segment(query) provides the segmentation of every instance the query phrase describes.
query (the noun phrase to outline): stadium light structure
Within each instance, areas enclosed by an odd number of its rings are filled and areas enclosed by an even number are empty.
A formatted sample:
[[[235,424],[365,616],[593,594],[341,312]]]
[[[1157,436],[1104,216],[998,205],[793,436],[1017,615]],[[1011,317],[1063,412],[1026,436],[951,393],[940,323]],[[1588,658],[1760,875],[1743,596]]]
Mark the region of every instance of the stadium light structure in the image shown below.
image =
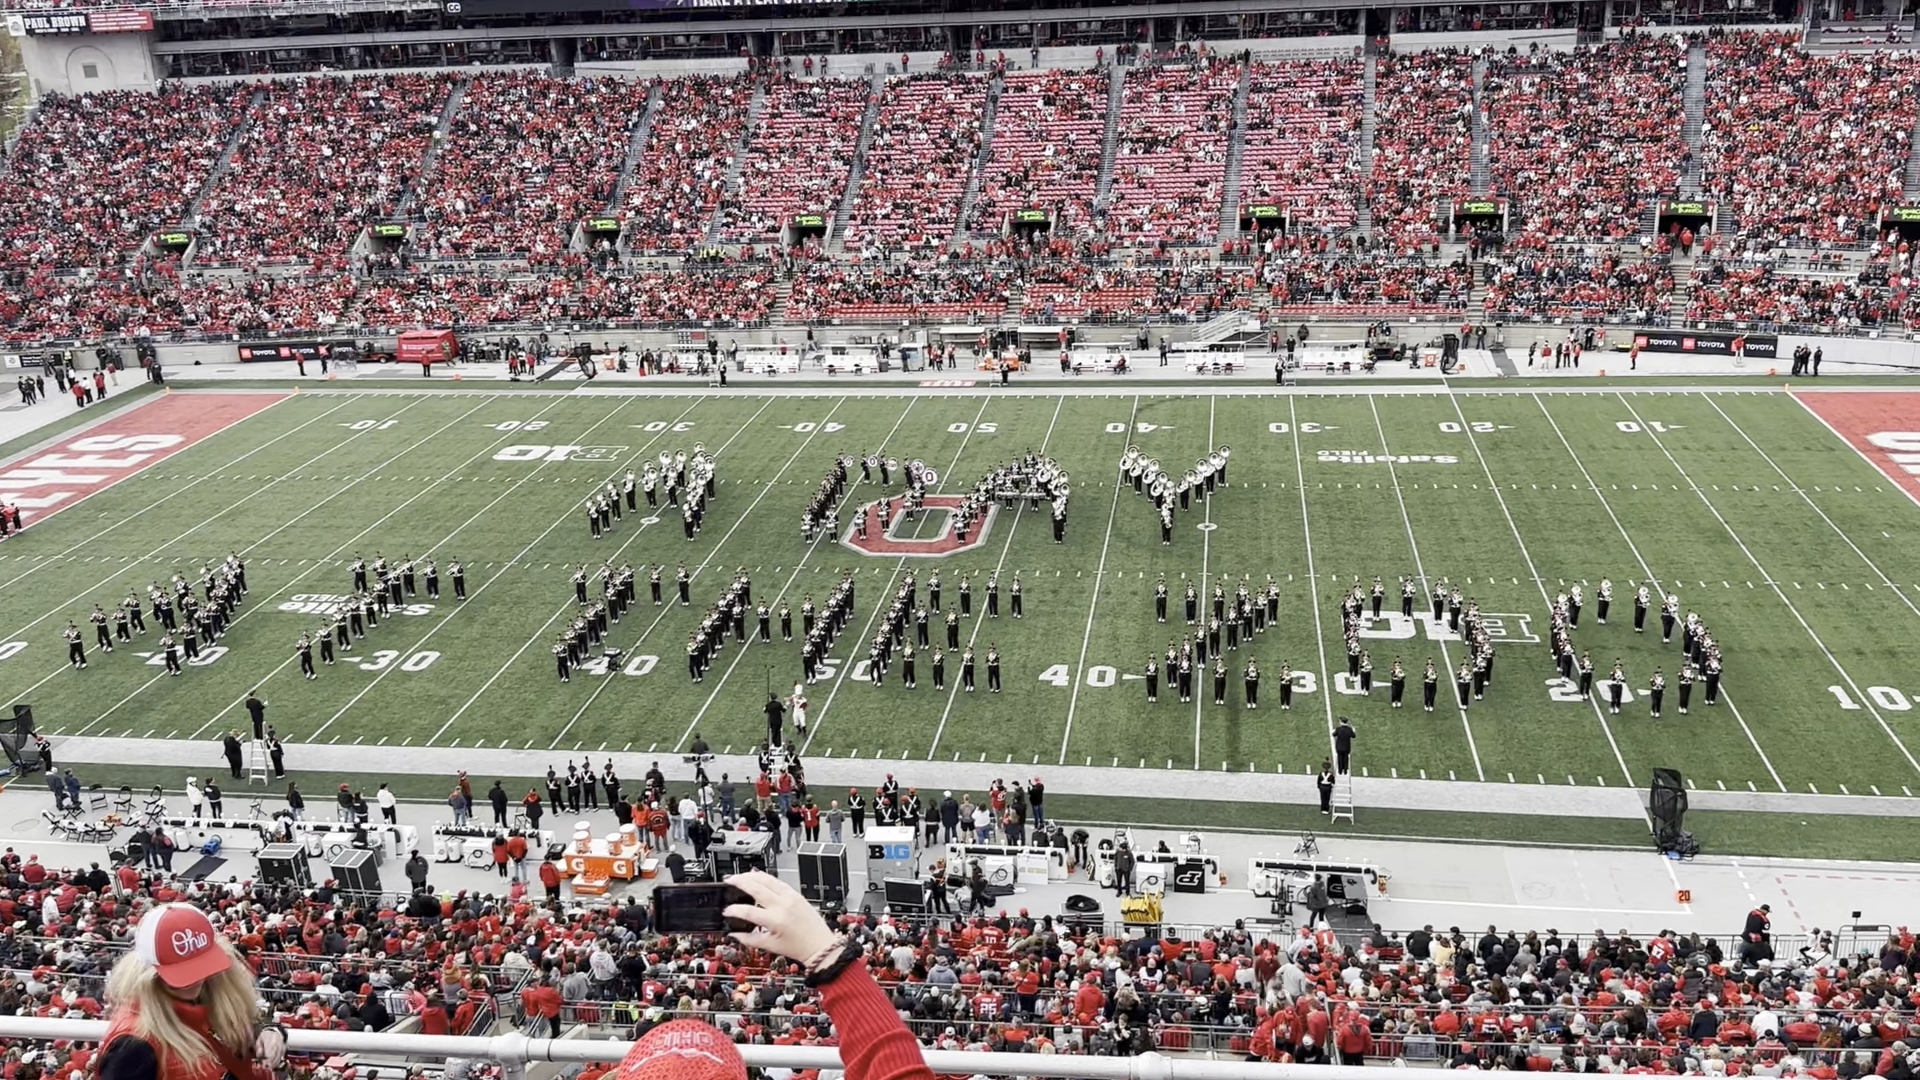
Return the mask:
[[[936,1074],[1036,1077],[1069,1080],[1431,1080],[1433,1070],[1406,1067],[1287,1065],[1168,1056],[1153,1052],[1127,1057],[940,1051],[923,1051],[927,1064]],[[491,1037],[463,1037],[289,1029],[289,1052],[337,1054],[362,1053],[446,1060],[454,1058],[500,1063],[505,1080],[524,1080],[527,1063],[589,1063],[618,1061],[632,1044],[624,1041],[580,1039],[534,1039],[517,1032]],[[106,1021],[0,1016],[0,1037],[97,1043],[107,1031]],[[843,1069],[837,1049],[743,1045],[738,1047],[747,1065],[760,1068]]]

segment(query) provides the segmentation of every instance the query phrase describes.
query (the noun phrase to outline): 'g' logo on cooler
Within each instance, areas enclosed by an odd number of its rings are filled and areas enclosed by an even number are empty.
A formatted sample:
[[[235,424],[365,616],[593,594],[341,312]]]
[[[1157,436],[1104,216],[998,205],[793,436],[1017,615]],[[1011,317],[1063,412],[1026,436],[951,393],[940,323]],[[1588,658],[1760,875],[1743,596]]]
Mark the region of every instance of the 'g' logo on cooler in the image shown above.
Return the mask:
[[[171,943],[176,956],[182,958],[192,956],[208,946],[210,939],[207,935],[191,930],[180,930],[172,934]]]

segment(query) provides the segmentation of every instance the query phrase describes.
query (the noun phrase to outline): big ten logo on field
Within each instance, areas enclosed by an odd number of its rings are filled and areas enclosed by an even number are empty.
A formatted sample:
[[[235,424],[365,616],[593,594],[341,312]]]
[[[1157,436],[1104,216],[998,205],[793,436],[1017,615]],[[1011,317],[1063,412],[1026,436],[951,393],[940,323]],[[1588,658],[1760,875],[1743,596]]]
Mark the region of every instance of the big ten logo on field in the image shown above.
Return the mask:
[[[288,613],[330,615],[337,614],[351,598],[343,595],[323,594],[297,594],[277,606],[277,610]],[[416,616],[430,614],[435,605],[428,603],[409,603],[392,609],[395,614]]]
[[[623,460],[629,447],[625,446],[594,446],[572,445],[521,444],[504,447],[493,455],[493,460],[508,462],[610,462]]]
[[[1363,619],[1358,633],[1361,638],[1380,640],[1410,640],[1421,634],[1429,641],[1448,642],[1461,640],[1459,633],[1449,628],[1444,620],[1435,620],[1430,612],[1417,610],[1411,618],[1395,612],[1385,612],[1377,619]],[[1481,620],[1491,640],[1504,643],[1523,644],[1539,643],[1540,638],[1531,631],[1531,614],[1482,613]]]

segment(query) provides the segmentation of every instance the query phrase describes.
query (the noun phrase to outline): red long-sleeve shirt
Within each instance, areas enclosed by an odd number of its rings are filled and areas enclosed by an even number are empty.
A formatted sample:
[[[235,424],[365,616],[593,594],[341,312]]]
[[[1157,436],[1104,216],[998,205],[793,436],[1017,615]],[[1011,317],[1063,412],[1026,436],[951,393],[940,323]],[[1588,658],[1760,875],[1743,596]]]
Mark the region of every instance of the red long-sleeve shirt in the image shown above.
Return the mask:
[[[926,1064],[918,1044],[864,964],[855,963],[821,988],[824,1007],[838,1032],[846,1080],[933,1080],[934,1075]]]

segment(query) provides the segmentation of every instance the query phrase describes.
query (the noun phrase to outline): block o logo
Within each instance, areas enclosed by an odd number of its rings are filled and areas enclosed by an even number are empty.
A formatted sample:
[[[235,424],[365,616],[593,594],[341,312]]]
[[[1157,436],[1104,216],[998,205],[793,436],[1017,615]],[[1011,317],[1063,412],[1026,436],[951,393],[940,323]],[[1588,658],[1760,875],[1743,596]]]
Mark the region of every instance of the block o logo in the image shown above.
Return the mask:
[[[927,521],[905,521],[900,513],[903,497],[888,497],[891,525],[883,532],[879,525],[879,501],[863,505],[854,513],[867,516],[867,537],[860,540],[857,525],[848,528],[841,541],[846,546],[863,554],[891,557],[943,557],[984,546],[1000,508],[991,503],[982,516],[974,521],[964,543],[960,540],[954,527],[966,497],[955,495],[926,495],[922,503],[921,515],[938,515],[942,518],[936,531],[929,533]],[[898,536],[903,531],[920,535]]]

